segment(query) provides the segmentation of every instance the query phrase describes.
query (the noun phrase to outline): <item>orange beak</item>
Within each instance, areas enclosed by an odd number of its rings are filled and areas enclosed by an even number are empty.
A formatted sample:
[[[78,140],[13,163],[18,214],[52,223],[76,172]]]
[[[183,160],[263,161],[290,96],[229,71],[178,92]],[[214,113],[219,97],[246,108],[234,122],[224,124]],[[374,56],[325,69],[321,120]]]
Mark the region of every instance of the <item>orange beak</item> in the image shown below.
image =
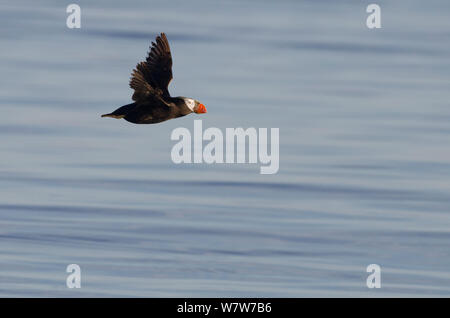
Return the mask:
[[[198,105],[194,111],[195,113],[199,114],[203,113],[207,113],[206,107],[202,104],[201,103],[199,104]]]

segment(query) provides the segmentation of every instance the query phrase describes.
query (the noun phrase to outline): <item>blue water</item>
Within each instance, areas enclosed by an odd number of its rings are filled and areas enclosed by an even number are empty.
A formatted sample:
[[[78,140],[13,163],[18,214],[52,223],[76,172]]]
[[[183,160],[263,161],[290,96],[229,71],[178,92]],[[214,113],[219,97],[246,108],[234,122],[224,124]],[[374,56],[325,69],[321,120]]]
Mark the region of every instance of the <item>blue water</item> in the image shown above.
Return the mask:
[[[361,1],[158,1],[77,1],[82,11],[81,29],[66,28],[66,2],[21,0],[0,3],[0,112],[0,296],[46,296],[79,297],[107,296],[182,297],[221,297],[450,296],[450,26],[448,1],[377,1],[382,10],[382,29],[370,30],[365,26],[367,2]],[[193,130],[193,120],[202,118],[204,127],[280,128],[280,170],[275,175],[260,175],[259,164],[173,164],[170,155],[174,142],[169,139],[173,129],[181,126]],[[145,57],[149,45],[159,31],[168,34],[174,61],[171,94],[198,98],[208,109],[206,116],[191,115],[156,125],[133,125],[122,120],[100,118],[100,115],[130,102],[132,91],[127,85],[132,68]],[[66,265],[74,263],[82,267],[81,289],[66,288]],[[373,263],[381,266],[381,289],[366,288],[366,267]]]

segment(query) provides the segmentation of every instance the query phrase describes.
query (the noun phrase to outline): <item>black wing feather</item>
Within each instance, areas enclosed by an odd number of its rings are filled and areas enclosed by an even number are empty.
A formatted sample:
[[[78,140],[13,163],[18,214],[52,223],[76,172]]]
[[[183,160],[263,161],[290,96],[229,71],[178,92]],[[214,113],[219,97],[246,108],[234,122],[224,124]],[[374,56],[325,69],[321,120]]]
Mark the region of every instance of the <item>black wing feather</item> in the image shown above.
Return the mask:
[[[148,55],[146,59],[146,62],[151,72],[153,84],[157,87],[163,90],[164,95],[169,95],[168,90],[168,86],[173,77],[172,72],[172,60],[171,53],[168,41],[166,36],[163,32],[161,35],[156,37],[156,43],[152,41],[152,46]]]
[[[152,45],[145,62],[138,63],[132,74],[129,86],[135,90],[132,99],[137,102],[141,102],[150,99],[166,100],[170,98],[170,95],[168,91],[168,86],[172,78],[172,59],[169,45],[165,34],[161,32],[161,35],[156,37],[156,43],[152,41]]]

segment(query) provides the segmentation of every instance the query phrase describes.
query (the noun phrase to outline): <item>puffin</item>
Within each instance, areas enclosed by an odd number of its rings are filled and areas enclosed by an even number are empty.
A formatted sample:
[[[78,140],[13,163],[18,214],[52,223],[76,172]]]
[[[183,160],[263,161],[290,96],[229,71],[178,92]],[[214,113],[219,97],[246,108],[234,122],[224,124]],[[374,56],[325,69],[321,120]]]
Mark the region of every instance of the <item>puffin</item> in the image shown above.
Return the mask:
[[[145,61],[138,63],[136,67],[132,72],[129,84],[134,91],[132,98],[134,102],[123,106],[110,113],[101,115],[101,117],[109,117],[119,119],[124,119],[129,122],[136,124],[153,124],[162,122],[187,115],[191,113],[202,114],[207,112],[205,106],[196,99],[179,96],[177,97],[171,97],[168,90],[168,86],[173,77],[172,72],[172,57],[168,41],[164,32],[156,37],[156,43],[152,42],[151,46]]]

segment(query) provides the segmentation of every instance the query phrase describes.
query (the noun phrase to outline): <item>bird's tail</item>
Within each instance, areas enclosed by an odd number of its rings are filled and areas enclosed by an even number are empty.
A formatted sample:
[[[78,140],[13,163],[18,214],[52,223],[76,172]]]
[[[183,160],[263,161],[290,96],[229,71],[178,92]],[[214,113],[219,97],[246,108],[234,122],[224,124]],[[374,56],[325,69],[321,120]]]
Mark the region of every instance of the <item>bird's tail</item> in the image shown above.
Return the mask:
[[[102,114],[101,117],[109,117],[113,118],[120,119],[126,116],[124,115],[115,115],[114,113],[110,113],[108,114]]]
[[[132,104],[125,105],[119,108],[113,112],[111,113],[101,115],[101,117],[109,117],[119,119],[123,118],[134,108],[135,104],[136,103],[132,103]]]

